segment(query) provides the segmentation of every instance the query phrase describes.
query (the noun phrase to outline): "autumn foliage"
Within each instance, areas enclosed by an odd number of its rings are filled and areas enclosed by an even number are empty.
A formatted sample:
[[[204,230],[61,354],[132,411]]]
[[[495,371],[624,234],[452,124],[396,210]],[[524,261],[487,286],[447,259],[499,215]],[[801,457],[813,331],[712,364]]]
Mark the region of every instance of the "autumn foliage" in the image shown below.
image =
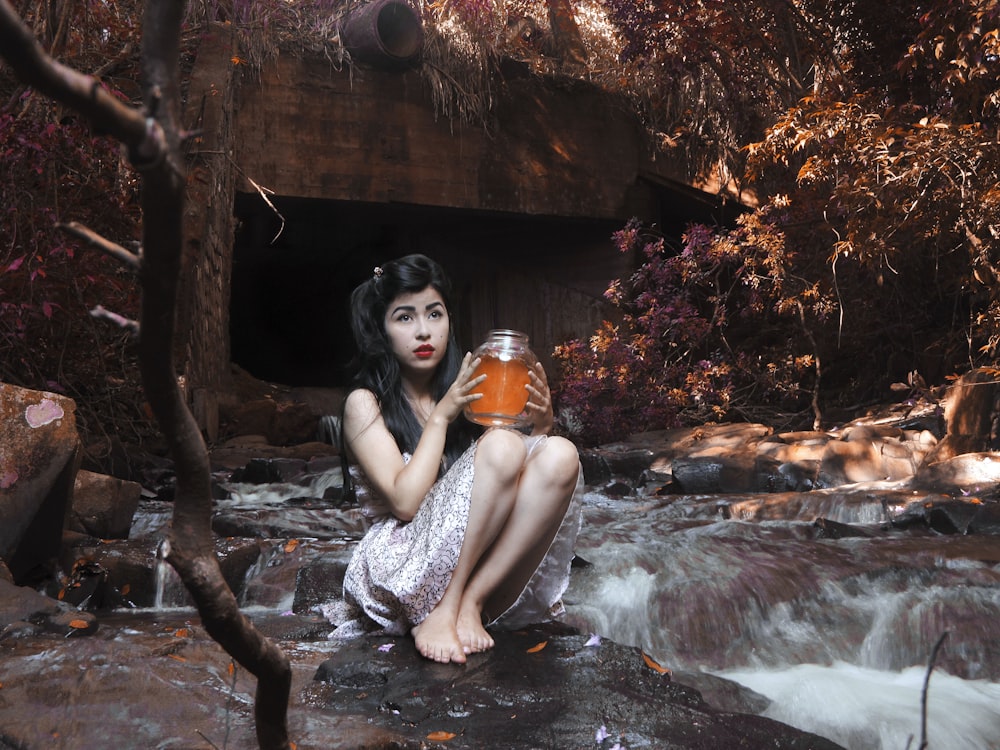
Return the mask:
[[[619,313],[591,336],[559,347],[558,404],[566,428],[586,440],[612,439],[628,431],[708,420],[761,419],[815,425],[830,408],[884,401],[890,383],[914,379],[936,384],[973,366],[994,364],[1000,341],[1000,212],[1000,4],[994,0],[869,1],[865,0],[414,0],[428,32],[424,77],[441,116],[485,116],[505,58],[516,58],[537,75],[588,81],[632,103],[658,147],[683,156],[691,179],[710,177],[752,200],[733,226],[690,226],[683,236],[659,236],[656,228],[630,223],[612,241],[635,260],[636,272],[612,285],[607,297]],[[127,335],[86,315],[98,303],[129,317],[137,301],[132,280],[52,227],[59,221],[81,221],[122,245],[136,238],[135,181],[108,142],[8,78],[0,66],[0,185],[4,208],[0,216],[0,378],[26,386],[61,390],[76,398],[95,431],[126,433],[141,420],[141,405]],[[135,97],[138,3],[22,2],[18,8],[49,52],[127,98]],[[237,59],[253,68],[281,49],[321,55],[345,65],[335,28],[346,1],[216,0],[190,7],[185,55],[193,48],[206,21],[232,23],[242,46]]]
[[[627,47],[637,64],[672,58],[666,40],[687,36],[668,19],[698,15],[711,70],[727,72],[712,83],[737,102],[742,85],[762,83],[780,71],[773,56],[760,54],[760,64],[732,49],[738,33],[760,39],[787,39],[787,30],[797,28],[816,63],[807,78],[795,67],[799,95],[786,106],[777,106],[790,89],[771,87],[764,103],[772,112],[756,138],[750,129],[729,131],[743,138],[743,184],[761,199],[734,227],[692,227],[673,245],[630,225],[614,239],[621,250],[640,249],[640,266],[632,277],[615,282],[606,295],[623,313],[620,325],[607,324],[588,341],[567,342],[557,353],[563,364],[560,399],[567,428],[588,439],[620,438],[626,430],[659,428],[711,419],[799,416],[799,424],[819,423],[822,407],[859,405],[889,398],[891,382],[938,382],[971,366],[994,363],[1000,341],[1000,305],[998,256],[1000,192],[1000,3],[941,0],[930,4],[718,3],[654,3],[628,13],[655,14],[660,24],[642,23]],[[736,11],[762,23],[739,31],[733,24],[709,25],[710,18],[727,19]],[[673,133],[694,132],[681,115]],[[623,15],[631,4],[611,2]],[[736,62],[749,67],[737,76]],[[714,157],[732,158],[731,149]]]

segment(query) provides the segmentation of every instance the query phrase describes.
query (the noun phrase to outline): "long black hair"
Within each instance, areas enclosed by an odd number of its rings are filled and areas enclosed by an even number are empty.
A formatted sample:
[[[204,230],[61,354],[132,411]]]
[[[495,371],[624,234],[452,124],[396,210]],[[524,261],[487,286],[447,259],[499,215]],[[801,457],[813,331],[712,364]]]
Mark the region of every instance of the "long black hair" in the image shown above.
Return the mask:
[[[432,378],[431,389],[436,402],[443,397],[457,375],[461,364],[462,354],[457,342],[455,320],[451,298],[451,283],[441,266],[426,255],[413,254],[386,263],[375,269],[373,276],[358,286],[351,294],[351,325],[357,349],[356,370],[352,387],[369,389],[376,397],[386,426],[395,439],[401,452],[413,453],[423,430],[403,392],[400,367],[385,329],[385,318],[389,305],[402,294],[419,292],[431,286],[439,293],[447,310],[449,319],[449,337],[446,351]],[[476,435],[472,425],[460,417],[449,425],[444,455],[446,466],[451,464],[468,446]]]

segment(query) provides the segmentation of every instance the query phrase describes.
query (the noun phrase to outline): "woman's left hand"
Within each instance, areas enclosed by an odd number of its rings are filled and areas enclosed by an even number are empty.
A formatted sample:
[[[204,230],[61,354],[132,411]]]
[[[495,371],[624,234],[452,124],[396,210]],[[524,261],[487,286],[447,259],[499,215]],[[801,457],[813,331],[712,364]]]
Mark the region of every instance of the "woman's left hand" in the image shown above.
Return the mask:
[[[551,395],[544,369],[540,363],[536,363],[535,367],[529,371],[529,382],[526,386],[529,393],[529,397],[525,410],[533,427],[532,431],[533,435],[550,433],[554,420]]]

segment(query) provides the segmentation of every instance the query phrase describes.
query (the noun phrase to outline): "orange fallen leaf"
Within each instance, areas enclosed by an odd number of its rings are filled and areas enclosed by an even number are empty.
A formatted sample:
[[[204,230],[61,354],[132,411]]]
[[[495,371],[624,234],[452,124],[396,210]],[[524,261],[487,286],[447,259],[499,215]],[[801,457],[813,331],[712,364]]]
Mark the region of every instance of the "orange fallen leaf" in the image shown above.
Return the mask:
[[[88,621],[80,619],[74,619],[69,622],[69,627],[76,629],[86,629],[91,626]]]
[[[436,731],[427,735],[426,739],[433,741],[447,741],[453,739],[456,735],[453,733],[445,731]]]
[[[296,549],[300,541],[296,539],[291,539],[286,542],[283,548],[285,553],[290,553]]]
[[[61,588],[63,589],[60,589],[57,595],[57,599],[59,600],[63,600],[65,596],[66,591],[65,588]]]
[[[190,631],[186,628],[179,628],[174,632],[174,636],[180,638],[188,637]]]
[[[187,660],[183,657],[176,654],[168,654],[169,657],[176,660],[180,662],[186,662]]]
[[[235,665],[234,661],[230,661],[228,667],[228,672],[229,676],[233,676],[233,675],[235,671]]]
[[[671,669],[664,667],[654,660],[644,652],[642,652],[642,656],[645,663],[648,667],[661,674],[671,674]]]
[[[130,589],[130,584],[126,582],[121,588],[120,592],[122,595],[126,595],[129,593]]]
[[[528,649],[527,648],[527,653],[536,653],[544,649],[547,645],[547,641],[543,641]]]

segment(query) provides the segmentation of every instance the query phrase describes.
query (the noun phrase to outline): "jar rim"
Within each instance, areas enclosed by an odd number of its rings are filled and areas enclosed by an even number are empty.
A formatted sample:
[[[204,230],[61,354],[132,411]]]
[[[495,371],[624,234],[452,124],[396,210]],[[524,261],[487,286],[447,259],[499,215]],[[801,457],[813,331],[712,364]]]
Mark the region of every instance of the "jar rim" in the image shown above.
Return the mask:
[[[490,329],[487,337],[504,336],[528,339],[527,334],[517,330],[505,328]]]

